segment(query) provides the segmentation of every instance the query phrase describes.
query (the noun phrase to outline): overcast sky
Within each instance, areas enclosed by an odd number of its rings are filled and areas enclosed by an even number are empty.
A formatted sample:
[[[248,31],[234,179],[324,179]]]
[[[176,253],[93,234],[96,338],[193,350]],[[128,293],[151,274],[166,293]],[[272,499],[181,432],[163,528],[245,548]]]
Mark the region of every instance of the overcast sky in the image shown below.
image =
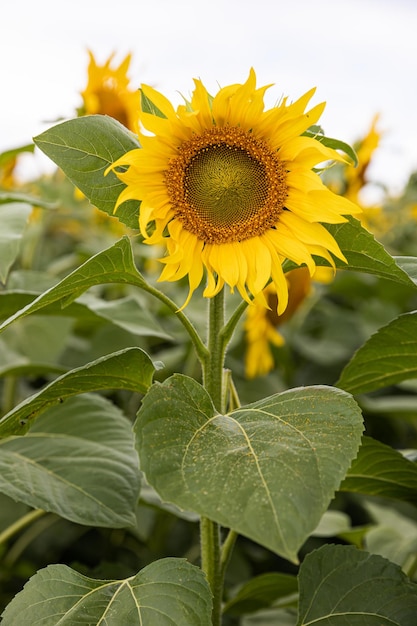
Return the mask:
[[[384,132],[382,144],[375,158],[370,175],[395,191],[400,191],[412,170],[417,170],[417,1],[409,0],[189,0],[10,0],[2,2],[0,28],[1,89],[0,96],[0,151],[24,144],[59,118],[73,117],[81,102],[79,93],[85,86],[88,60],[87,47],[101,63],[114,51],[118,62],[130,51],[133,55],[131,70],[132,86],[139,86],[141,82],[152,84],[176,103],[180,102],[179,92],[188,95],[193,87],[192,78],[199,77],[213,93],[219,86],[244,81],[252,65],[257,73],[259,85],[275,83],[268,93],[268,104],[273,105],[283,94],[294,100],[313,86],[318,88],[313,104],[326,100],[327,107],[320,121],[327,135],[352,142],[366,132],[375,113],[381,112],[380,127]],[[41,172],[47,166],[45,157],[37,155],[36,166]]]

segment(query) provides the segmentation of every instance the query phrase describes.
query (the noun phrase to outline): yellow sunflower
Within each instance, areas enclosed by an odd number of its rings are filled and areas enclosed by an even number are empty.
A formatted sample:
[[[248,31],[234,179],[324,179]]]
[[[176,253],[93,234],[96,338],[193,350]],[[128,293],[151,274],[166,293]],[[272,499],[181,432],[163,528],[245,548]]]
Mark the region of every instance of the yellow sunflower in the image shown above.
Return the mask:
[[[302,133],[317,122],[324,108],[324,103],[304,111],[314,93],[314,88],[290,105],[285,98],[277,107],[265,110],[264,95],[267,87],[256,88],[256,73],[251,69],[247,82],[223,87],[212,98],[200,80],[196,80],[191,100],[175,109],[164,96],[149,86],[142,86],[143,97],[160,111],[158,116],[141,109],[139,113],[141,148],[128,152],[109,167],[126,186],[119,196],[115,209],[128,199],[141,200],[139,226],[147,244],[166,244],[167,255],[161,259],[165,266],[158,280],[177,281],[188,275],[189,293],[185,306],[206,272],[207,282],[203,295],[209,298],[214,296],[227,284],[249,302],[254,298],[268,305],[262,290],[271,279],[278,295],[278,314],[287,307],[288,288],[282,267],[285,258],[306,265],[312,275],[315,269],[314,254],[334,264],[331,254],[345,261],[337,243],[320,222],[337,223],[347,221],[343,216],[361,212],[357,205],[327,189],[312,168],[330,159],[344,161],[343,157],[317,140]]]
[[[287,323],[291,319],[302,304],[314,290],[313,283],[328,283],[333,280],[334,272],[331,267],[317,267],[312,280],[307,266],[303,266],[285,273],[288,286],[288,306],[282,314],[277,314],[277,295],[273,282],[264,289],[264,294],[268,303],[268,309],[256,303],[247,308],[244,329],[244,338],[246,346],[245,357],[245,374],[248,379],[266,375],[275,368],[275,364],[272,346],[280,347],[284,345],[285,341],[278,328]]]
[[[284,339],[277,329],[291,318],[311,291],[311,278],[307,266],[294,269],[286,274],[289,295],[287,308],[282,315],[277,315],[277,295],[273,282],[265,288],[264,293],[268,303],[269,309],[259,305],[248,307],[244,326],[246,347],[245,360],[245,373],[247,378],[253,378],[267,374],[274,368],[275,364],[271,346],[280,347],[285,343]]]
[[[118,67],[111,67],[113,54],[105,61],[104,65],[98,65],[92,52],[88,51],[90,59],[88,70],[88,82],[86,88],[81,93],[83,100],[82,114],[96,114],[109,115],[120,122],[129,129],[135,132],[137,131],[137,116],[140,98],[138,90],[134,90],[129,87],[130,80],[128,74],[131,58],[130,54],[126,56]]]

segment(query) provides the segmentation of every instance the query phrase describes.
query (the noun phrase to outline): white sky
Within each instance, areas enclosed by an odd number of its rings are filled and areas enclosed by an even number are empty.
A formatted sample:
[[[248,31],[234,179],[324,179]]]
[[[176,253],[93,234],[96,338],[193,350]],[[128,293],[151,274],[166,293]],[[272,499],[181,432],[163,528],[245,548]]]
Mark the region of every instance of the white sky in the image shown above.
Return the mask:
[[[88,61],[87,47],[101,63],[115,50],[117,63],[130,51],[133,55],[131,69],[132,87],[142,82],[152,84],[177,104],[181,101],[178,91],[188,96],[193,87],[192,78],[198,76],[213,93],[218,86],[244,81],[251,66],[256,70],[259,85],[275,83],[268,93],[268,105],[273,105],[283,94],[294,100],[314,85],[318,89],[313,104],[324,100],[328,103],[320,122],[327,134],[351,143],[366,132],[375,113],[380,112],[380,127],[385,134],[370,171],[372,179],[385,184],[395,193],[399,192],[413,170],[417,170],[417,2],[412,0],[162,0],[2,0],[0,11],[0,152],[24,144],[59,118],[73,117],[81,102],[79,92],[85,87]],[[37,154],[35,170],[43,171],[49,166],[46,157]]]

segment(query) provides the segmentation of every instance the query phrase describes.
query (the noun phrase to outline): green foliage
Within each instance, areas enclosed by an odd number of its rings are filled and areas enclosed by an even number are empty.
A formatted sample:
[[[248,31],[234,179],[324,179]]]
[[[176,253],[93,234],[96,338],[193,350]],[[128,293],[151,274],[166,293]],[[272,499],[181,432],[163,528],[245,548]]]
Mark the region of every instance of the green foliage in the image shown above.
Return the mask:
[[[133,448],[129,422],[115,406],[104,398],[92,395],[80,395],[48,410],[41,416],[24,437],[10,437],[0,440],[0,486],[1,492],[20,502],[49,511],[81,524],[114,527],[123,527],[136,523],[135,512],[140,484],[137,457]]]
[[[310,623],[414,626],[417,607],[417,419],[416,350],[417,270],[415,226],[409,208],[417,197],[414,178],[399,199],[387,198],[386,213],[407,215],[377,239],[353,218],[342,224],[326,226],[345,255],[348,264],[335,259],[336,275],[329,284],[315,284],[312,294],[281,329],[286,345],[272,350],[278,366],[268,375],[250,382],[244,374],[245,336],[240,296],[226,293],[226,329],[235,329],[226,354],[224,411],[217,411],[208,392],[209,366],[206,305],[199,289],[184,312],[179,310],[189,288],[182,279],[159,288],[153,253],[130,228],[137,230],[139,203],[129,200],[113,211],[123,185],[108,167],[128,150],[141,149],[136,138],[119,123],[105,116],[91,116],[60,123],[35,139],[35,144],[63,170],[18,189],[1,190],[0,287],[0,559],[1,598],[4,625],[47,624],[179,624],[187,626],[212,624],[212,590],[215,605],[224,582],[221,611],[224,626],[306,626]],[[341,141],[326,138],[318,128],[309,130],[316,138],[356,160],[355,151]],[[154,116],[162,113],[142,93],[143,108]],[[210,532],[199,541],[198,522]],[[224,340],[225,326],[216,328],[215,337]],[[0,155],[0,164],[20,154]],[[75,195],[73,184],[85,195]]]
[[[117,121],[108,116],[93,115],[70,120],[57,125],[34,138],[35,144],[61,168],[72,182],[88,197],[92,204],[108,214],[113,215],[117,199],[123,188],[122,184],[113,172],[105,173],[108,167],[118,158],[128,151],[140,147],[136,137]],[[130,201],[118,209],[117,216],[120,221],[132,228],[138,228],[138,202]]]
[[[28,217],[32,209],[30,205],[19,202],[9,202],[11,203],[0,204],[0,221],[1,225],[0,240],[0,281],[5,283],[9,271],[19,252],[19,248]]]
[[[148,479],[164,500],[196,512],[240,533],[292,561],[296,561],[298,550],[316,526],[358,449],[362,427],[361,413],[353,399],[336,389],[320,387],[288,391],[240,408],[227,415],[217,415],[206,391],[195,380],[176,374],[161,385],[154,385],[144,399],[135,427],[141,465]]]
[[[390,625],[403,626],[414,626],[417,609],[416,585],[408,581],[399,567],[378,556],[359,551],[351,546],[341,546],[327,545],[307,556],[300,570],[299,578],[300,584],[299,619],[296,626],[306,626],[322,622],[334,626],[345,624],[352,626],[386,626]]]
[[[3,624],[11,626],[18,623],[22,624],[37,621],[52,625],[60,622],[75,626],[81,624],[98,624],[104,620],[110,626],[118,626],[123,623],[132,625],[153,624],[157,626],[169,626],[173,624],[186,624],[190,626],[209,626],[211,622],[211,603],[210,592],[201,570],[179,559],[167,558],[153,563],[145,568],[135,576],[125,580],[100,580],[88,578],[63,565],[51,565],[34,576],[25,588],[8,607],[4,615]]]

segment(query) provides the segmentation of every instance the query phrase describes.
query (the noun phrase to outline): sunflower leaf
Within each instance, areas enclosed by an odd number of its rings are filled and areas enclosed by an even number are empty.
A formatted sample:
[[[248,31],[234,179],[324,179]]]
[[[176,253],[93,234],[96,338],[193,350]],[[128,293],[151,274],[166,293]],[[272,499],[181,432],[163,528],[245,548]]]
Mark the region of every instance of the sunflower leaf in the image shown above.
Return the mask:
[[[314,624],[344,624],[352,626],[414,626],[417,612],[417,586],[408,579],[398,566],[380,556],[367,553],[352,546],[326,545],[307,555],[300,568],[299,577],[300,593],[298,626],[306,626]]]
[[[358,349],[343,370],[336,386],[354,394],[361,394],[395,384],[402,381],[417,378],[417,311],[401,315],[379,330],[362,346]]]
[[[105,176],[106,169],[116,160],[128,151],[140,148],[137,138],[121,124],[111,117],[99,115],[91,115],[77,118],[63,122],[51,128],[34,138],[35,144],[57,165],[61,168],[74,185],[81,190],[93,205],[110,215],[114,215],[122,222],[131,228],[138,229],[139,202],[131,200],[122,204],[114,214],[115,205],[119,195],[124,188],[124,184],[118,179],[115,173],[111,171]]]
[[[327,147],[331,148],[335,150],[339,150],[346,154],[352,161],[355,167],[359,164],[358,158],[356,152],[353,147],[346,143],[338,139],[332,138],[325,136],[321,127],[319,126],[312,126],[303,133],[304,136],[310,137],[315,139],[320,142]]]
[[[109,626],[154,624],[160,626],[170,626],[174,624],[192,626],[210,626],[212,605],[210,588],[201,569],[179,558],[164,558],[150,564],[134,576],[123,580],[100,580],[89,578],[64,565],[51,565],[37,572],[11,602],[3,614],[2,626],[37,623],[50,624],[65,623],[69,625],[82,624],[105,624]]]
[[[410,286],[414,286],[413,281],[404,269],[397,264],[395,259],[386,251],[383,245],[376,241],[373,235],[363,227],[359,221],[352,217],[348,216],[348,221],[341,224],[325,224],[326,229],[332,234],[347,259],[347,264],[340,260],[335,259],[335,264],[338,269],[342,269],[363,272],[375,275],[381,278],[396,281]],[[318,265],[328,265],[327,261],[321,260],[317,260]]]
[[[144,92],[141,88],[140,90],[141,104],[141,108],[143,112],[151,114],[166,119],[166,116],[162,112],[150,99]]]
[[[274,572],[269,572],[255,577],[243,585],[239,590],[235,596],[228,600],[224,608],[224,613],[232,615],[242,615],[260,610],[268,607],[278,600],[297,593],[298,589],[298,585],[296,577],[289,574]]]
[[[116,528],[136,525],[135,511],[139,494],[140,478],[136,452],[134,448],[130,422],[114,404],[99,395],[85,394],[48,409],[37,421],[25,436],[5,438],[0,441],[0,491],[14,499],[33,507],[57,514],[76,523],[95,526]]]
[[[174,375],[163,383],[153,385],[144,398],[135,426],[139,456],[148,481],[165,501],[207,517],[244,535],[290,560],[297,562],[297,551],[318,523],[357,452],[363,428],[360,410],[351,396],[334,388],[321,386],[293,390],[272,396],[226,415],[217,415],[208,394],[195,380],[182,375]]]
[[[408,501],[417,504],[417,465],[389,446],[371,438],[364,436],[357,457],[353,462],[340,486],[340,490],[344,491]]]
[[[57,284],[38,296],[25,306],[0,324],[0,332],[6,328],[15,321],[38,311],[55,303],[59,303],[62,307],[67,306],[89,288],[99,284],[114,283],[132,284],[144,289],[146,285],[145,280],[136,268],[129,239],[125,236],[109,248],[96,254]]]
[[[38,392],[27,398],[5,415],[0,421],[0,437],[18,434],[24,434],[39,414],[52,405],[60,403],[65,398],[79,394],[106,389],[125,389],[144,394],[150,386],[155,368],[149,356],[139,348],[128,348],[103,357],[67,372],[50,383]]]
[[[19,252],[21,240],[32,208],[28,203],[13,202],[12,203],[0,204],[0,222],[1,226],[0,235],[0,282],[5,283],[10,269],[16,258]]]

